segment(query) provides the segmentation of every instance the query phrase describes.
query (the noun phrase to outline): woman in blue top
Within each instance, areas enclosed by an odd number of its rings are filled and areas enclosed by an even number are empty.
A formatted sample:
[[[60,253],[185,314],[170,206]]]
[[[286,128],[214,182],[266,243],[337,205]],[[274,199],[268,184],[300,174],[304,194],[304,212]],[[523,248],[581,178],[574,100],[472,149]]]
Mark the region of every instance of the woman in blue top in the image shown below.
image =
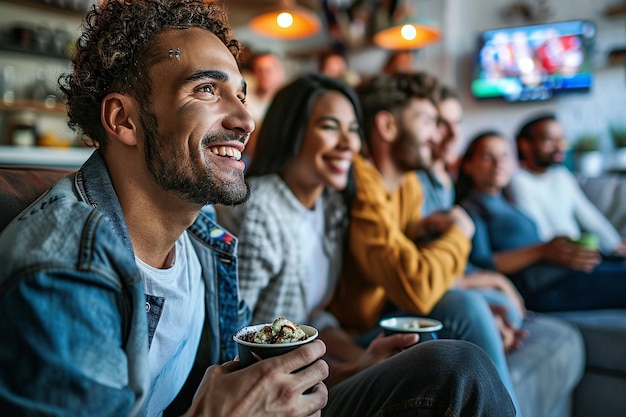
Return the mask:
[[[535,224],[506,198],[506,190],[514,165],[510,146],[498,132],[486,132],[478,135],[471,141],[462,159],[457,184],[457,200],[467,211],[475,222],[476,230],[473,240],[470,261],[477,266],[497,270],[509,276],[518,287],[529,309],[537,311],[551,311],[626,307],[626,268],[623,263],[603,261],[597,250],[578,246],[567,237],[557,237],[548,242],[541,242]]]

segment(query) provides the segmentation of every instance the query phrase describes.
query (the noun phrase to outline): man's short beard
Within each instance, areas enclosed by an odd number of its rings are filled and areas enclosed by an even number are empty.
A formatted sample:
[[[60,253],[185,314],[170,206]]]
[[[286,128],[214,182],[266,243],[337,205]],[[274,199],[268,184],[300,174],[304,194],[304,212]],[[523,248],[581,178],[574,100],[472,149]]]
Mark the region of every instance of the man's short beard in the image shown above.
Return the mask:
[[[167,145],[173,142],[172,135],[158,132],[156,117],[152,112],[142,112],[142,125],[144,129],[144,148],[146,165],[154,181],[165,190],[173,191],[192,203],[204,206],[210,204],[237,205],[246,202],[250,194],[250,187],[242,172],[237,171],[238,178],[232,181],[226,182],[221,180],[215,176],[210,166],[203,164],[205,168],[204,172],[198,172],[195,159],[188,162],[188,158],[193,155],[184,154],[182,148],[172,150]],[[211,143],[224,140],[226,135],[214,135],[203,138],[203,146],[208,147]],[[227,140],[233,140],[229,136]],[[181,164],[180,161],[187,161]]]
[[[423,170],[427,171],[432,169],[433,165],[433,153],[431,152],[430,158],[425,158],[420,151],[419,141],[415,134],[402,125],[401,124],[396,140],[391,150],[393,159],[395,160],[395,163],[400,170],[407,172],[417,170]]]
[[[550,155],[550,156],[546,158],[542,158],[536,155],[535,156],[536,165],[541,168],[549,168],[555,165],[558,165],[562,163],[560,162],[555,160],[554,155]]]

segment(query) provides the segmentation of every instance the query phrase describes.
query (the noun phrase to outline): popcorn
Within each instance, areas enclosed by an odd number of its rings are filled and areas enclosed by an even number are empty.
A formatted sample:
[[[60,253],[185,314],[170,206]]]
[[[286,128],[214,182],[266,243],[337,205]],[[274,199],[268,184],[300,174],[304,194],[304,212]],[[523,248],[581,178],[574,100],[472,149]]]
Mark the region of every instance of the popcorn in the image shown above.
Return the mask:
[[[271,325],[267,325],[258,331],[252,334],[253,338],[253,343],[266,344],[270,344],[291,343],[305,340],[307,337],[306,333],[297,325],[285,318],[279,316]]]
[[[408,321],[402,324],[402,329],[407,330],[416,330],[421,328],[420,324],[418,320],[411,320],[413,321]]]

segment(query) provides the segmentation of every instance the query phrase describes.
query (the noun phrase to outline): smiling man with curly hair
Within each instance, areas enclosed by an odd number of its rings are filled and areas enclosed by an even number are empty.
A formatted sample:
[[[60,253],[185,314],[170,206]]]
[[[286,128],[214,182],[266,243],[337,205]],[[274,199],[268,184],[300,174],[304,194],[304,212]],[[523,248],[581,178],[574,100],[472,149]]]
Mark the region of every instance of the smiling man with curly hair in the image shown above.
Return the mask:
[[[237,277],[237,238],[215,223],[214,203],[237,205],[249,197],[241,155],[255,125],[245,105],[246,85],[236,60],[240,46],[233,38],[224,11],[217,3],[203,0],[102,0],[87,14],[72,62],[74,70],[60,81],[67,98],[70,124],[98,148],[79,170],[61,179],[3,230],[0,240],[0,411],[5,416],[155,416],[181,414],[188,416],[319,416],[328,402],[333,408],[329,415],[372,415],[380,409],[400,410],[386,415],[401,415],[407,407],[449,415],[447,408],[466,415],[503,416],[495,411],[500,395],[507,396],[487,358],[470,346],[451,346],[441,349],[424,349],[431,353],[413,364],[404,362],[385,378],[393,381],[384,391],[367,375],[334,389],[331,401],[324,381],[328,375],[324,343],[317,339],[291,352],[240,369],[233,333],[249,322],[249,310],[239,297]],[[402,373],[413,366],[428,383],[416,388]],[[452,398],[443,404],[433,400],[441,396]],[[353,405],[362,398],[369,400],[358,408]]]

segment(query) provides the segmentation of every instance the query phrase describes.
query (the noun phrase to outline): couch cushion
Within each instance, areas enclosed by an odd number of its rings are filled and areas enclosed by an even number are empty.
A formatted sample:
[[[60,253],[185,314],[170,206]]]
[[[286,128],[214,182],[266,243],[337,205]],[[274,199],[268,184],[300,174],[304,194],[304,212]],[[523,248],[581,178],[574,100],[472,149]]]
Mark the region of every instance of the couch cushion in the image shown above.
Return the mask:
[[[574,393],[573,410],[572,416],[575,417],[626,417],[626,398],[623,397],[626,392],[626,378],[591,372],[587,371],[576,389]]]
[[[622,236],[626,236],[626,176],[618,174],[589,178],[579,178],[579,182],[583,190],[588,197],[600,210],[615,227],[619,231]]]
[[[8,166],[0,166],[0,231],[18,214],[52,185],[55,181],[72,171],[65,169],[48,168],[38,167]]]
[[[520,407],[521,415],[526,417],[563,415],[563,410],[568,410],[567,403],[571,393],[579,381],[584,371],[584,345],[579,331],[571,324],[561,319],[544,314],[540,314],[526,320],[524,326],[529,332],[529,336],[525,340],[522,348],[507,355],[507,359],[513,383]]]
[[[603,310],[560,312],[550,313],[564,319],[576,325],[581,331],[586,346],[586,363],[588,368],[626,378],[625,348],[626,344],[626,309],[614,309],[610,310]]]

